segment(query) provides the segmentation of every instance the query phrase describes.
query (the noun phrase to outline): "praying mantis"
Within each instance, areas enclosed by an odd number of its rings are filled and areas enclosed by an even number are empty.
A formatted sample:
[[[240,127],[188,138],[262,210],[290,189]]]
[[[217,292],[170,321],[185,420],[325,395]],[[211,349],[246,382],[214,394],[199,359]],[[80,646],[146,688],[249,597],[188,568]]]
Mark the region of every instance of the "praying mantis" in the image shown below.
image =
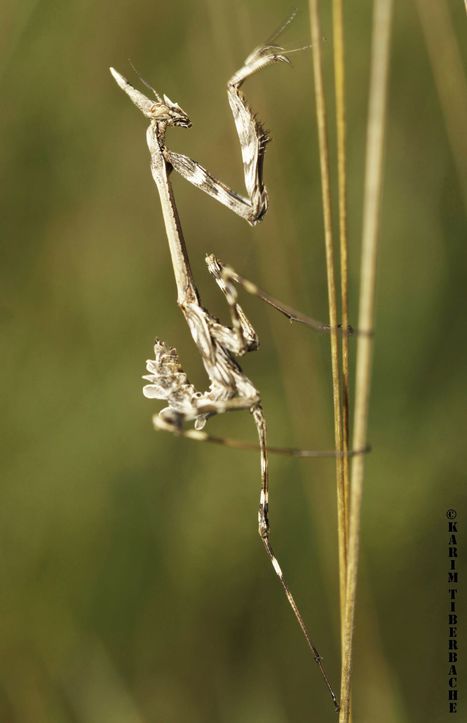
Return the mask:
[[[209,390],[199,392],[189,381],[181,365],[176,349],[157,339],[154,348],[154,358],[147,361],[143,393],[147,398],[167,401],[167,405],[153,419],[155,428],[197,440],[225,443],[229,446],[249,446],[245,443],[213,437],[202,430],[210,417],[227,412],[244,410],[250,413],[256,427],[260,457],[261,481],[258,521],[259,536],[337,711],[339,705],[318,651],[311,638],[301,613],[271,546],[269,518],[269,488],[268,451],[303,456],[323,456],[328,454],[281,448],[268,448],[266,424],[259,391],[242,370],[236,358],[257,349],[259,344],[257,334],[238,301],[237,286],[259,297],[292,320],[322,331],[329,331],[330,327],[288,307],[224,264],[213,253],[206,256],[207,267],[225,298],[230,312],[230,326],[224,325],[203,307],[194,280],[169,175],[174,171],[254,226],[261,221],[268,208],[268,197],[263,178],[264,154],[269,138],[263,126],[251,109],[241,89],[246,80],[269,65],[290,62],[287,56],[291,53],[275,42],[290,20],[264,43],[255,48],[227,83],[227,94],[240,144],[247,197],[242,196],[214,177],[200,164],[184,155],[171,151],[165,143],[166,131],[172,127],[191,128],[191,122],[184,110],[165,95],[161,96],[144,81],[154,94],[154,101],[132,86],[116,69],[109,68],[116,82],[149,121],[146,138],[151,160],[151,173],[159,194],[177,290],[177,302],[199,352],[210,382]],[[193,423],[194,429],[185,429],[186,423]]]

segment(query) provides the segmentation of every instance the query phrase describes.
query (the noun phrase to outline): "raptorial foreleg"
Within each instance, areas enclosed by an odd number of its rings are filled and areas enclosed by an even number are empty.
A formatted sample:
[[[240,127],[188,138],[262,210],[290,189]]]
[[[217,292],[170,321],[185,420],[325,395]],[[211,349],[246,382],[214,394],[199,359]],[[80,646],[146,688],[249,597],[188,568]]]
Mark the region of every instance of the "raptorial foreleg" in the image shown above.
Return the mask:
[[[253,225],[261,221],[268,208],[268,197],[263,178],[264,153],[270,137],[262,124],[250,107],[241,89],[245,80],[269,65],[279,62],[288,63],[287,50],[270,42],[259,46],[247,57],[240,69],[236,71],[227,84],[228,101],[231,108],[240,144],[247,197],[240,195],[209,173],[202,165],[186,156],[164,149],[164,157],[179,174]]]
[[[259,346],[259,340],[254,328],[238,302],[237,290],[231,280],[225,277],[223,273],[223,267],[214,254],[208,254],[205,259],[209,273],[213,276],[217,284],[224,295],[229,306],[232,327],[227,327],[213,320],[211,324],[211,331],[214,337],[233,354],[240,356],[247,352],[256,350]]]

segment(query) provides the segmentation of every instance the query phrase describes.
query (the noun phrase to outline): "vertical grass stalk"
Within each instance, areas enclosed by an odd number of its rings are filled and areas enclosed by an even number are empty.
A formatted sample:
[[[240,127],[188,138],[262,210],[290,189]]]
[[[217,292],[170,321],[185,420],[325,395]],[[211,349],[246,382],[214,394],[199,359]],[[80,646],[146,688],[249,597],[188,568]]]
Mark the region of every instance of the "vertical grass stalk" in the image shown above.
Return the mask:
[[[368,120],[363,217],[362,246],[358,327],[363,333],[358,336],[357,351],[353,442],[354,449],[366,447],[373,341],[372,333],[373,327],[378,230],[381,196],[386,109],[391,27],[393,0],[375,0],[373,21]],[[365,459],[365,455],[357,455],[352,459],[351,478],[347,589],[343,642],[344,651],[341,688],[341,707],[339,723],[348,723],[350,715],[352,649],[358,566],[361,506]]]
[[[345,85],[344,35],[343,12],[343,0],[333,0],[333,30],[336,118],[337,154],[338,186],[339,249],[340,257],[341,324],[343,330],[348,329],[349,323],[348,300],[348,255],[346,149]],[[344,496],[345,531],[344,538],[345,567],[344,572],[347,576],[348,507],[349,501],[349,459],[347,455],[349,448],[349,351],[348,336],[344,333],[342,337],[341,347],[342,359],[342,440],[344,456],[342,460],[342,469]],[[342,601],[342,607],[346,602]]]
[[[337,299],[334,266],[334,251],[328,145],[325,97],[324,93],[321,33],[318,0],[309,0],[313,63],[314,83],[319,149],[324,228],[330,328],[333,400],[334,412],[335,446],[338,451],[342,453],[342,417],[341,412],[339,354],[337,327]],[[343,461],[340,454],[336,459],[338,536],[339,552],[339,581],[341,608],[341,625],[344,619],[344,608],[346,577],[346,537],[345,492],[343,484]]]

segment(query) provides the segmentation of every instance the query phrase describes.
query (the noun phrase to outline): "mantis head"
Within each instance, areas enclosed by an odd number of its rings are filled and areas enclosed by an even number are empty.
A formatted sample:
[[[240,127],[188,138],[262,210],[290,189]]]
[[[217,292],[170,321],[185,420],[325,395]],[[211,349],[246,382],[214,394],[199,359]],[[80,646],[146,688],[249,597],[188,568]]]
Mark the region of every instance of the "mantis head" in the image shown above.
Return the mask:
[[[167,125],[174,126],[184,127],[188,128],[192,125],[189,117],[181,107],[176,103],[172,101],[164,93],[163,97],[163,101],[159,100],[154,106],[158,106],[157,110],[158,118],[167,122]]]
[[[165,95],[161,98],[154,89],[151,88],[155,96],[156,100],[154,101],[148,98],[142,93],[136,89],[119,73],[114,68],[110,68],[110,72],[121,89],[125,92],[140,111],[149,119],[158,123],[163,123],[168,126],[191,127],[191,122],[188,116],[178,104],[172,101]]]

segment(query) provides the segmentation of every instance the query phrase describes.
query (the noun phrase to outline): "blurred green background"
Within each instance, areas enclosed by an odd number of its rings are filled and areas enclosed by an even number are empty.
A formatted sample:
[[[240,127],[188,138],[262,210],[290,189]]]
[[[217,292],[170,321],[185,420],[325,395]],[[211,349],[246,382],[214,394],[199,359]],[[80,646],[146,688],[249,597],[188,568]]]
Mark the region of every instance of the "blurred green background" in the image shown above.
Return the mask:
[[[157,193],[149,174],[144,120],[110,78],[109,64],[130,77],[129,56],[146,79],[181,104],[194,121],[191,131],[173,130],[167,138],[171,147],[197,159],[240,192],[243,187],[239,149],[225,95],[225,82],[255,44],[263,40],[291,9],[284,3],[208,1],[173,3],[8,0],[3,7],[0,35],[1,130],[0,169],[2,389],[0,511],[0,723],[275,723],[336,720],[324,688],[256,535],[260,466],[256,454],[197,444],[152,431],[151,416],[160,406],[143,398],[141,377],[156,335],[176,346],[191,380],[202,389],[207,382],[177,303]],[[410,723],[447,720],[447,507],[457,508],[461,531],[461,593],[466,611],[465,366],[466,187],[462,187],[465,139],[455,134],[465,89],[451,72],[450,51],[461,46],[467,20],[462,2],[441,3],[459,37],[438,27],[433,53],[446,80],[449,133],[415,4],[398,2],[395,9],[377,303],[377,327],[365,497],[355,665],[355,722]],[[182,180],[173,180],[195,276],[206,306],[227,320],[223,299],[204,268],[204,253],[212,251],[276,296],[318,318],[327,318],[324,251],[310,52],[293,55],[293,68],[272,67],[249,83],[245,92],[274,137],[265,161],[271,212],[255,230]],[[340,677],[334,461],[271,459],[271,519],[275,549],[336,686]],[[289,323],[251,297],[243,304],[263,340],[260,352],[244,360],[244,370],[262,391],[271,443],[324,449],[334,446],[328,339]],[[346,10],[352,320],[356,319],[371,16],[368,0]],[[254,426],[246,413],[210,421],[211,432],[254,440]],[[329,3],[323,3],[323,54],[332,113],[332,40]],[[290,48],[309,40],[307,6],[300,0],[298,16],[283,41]],[[467,715],[464,701],[458,721]]]

